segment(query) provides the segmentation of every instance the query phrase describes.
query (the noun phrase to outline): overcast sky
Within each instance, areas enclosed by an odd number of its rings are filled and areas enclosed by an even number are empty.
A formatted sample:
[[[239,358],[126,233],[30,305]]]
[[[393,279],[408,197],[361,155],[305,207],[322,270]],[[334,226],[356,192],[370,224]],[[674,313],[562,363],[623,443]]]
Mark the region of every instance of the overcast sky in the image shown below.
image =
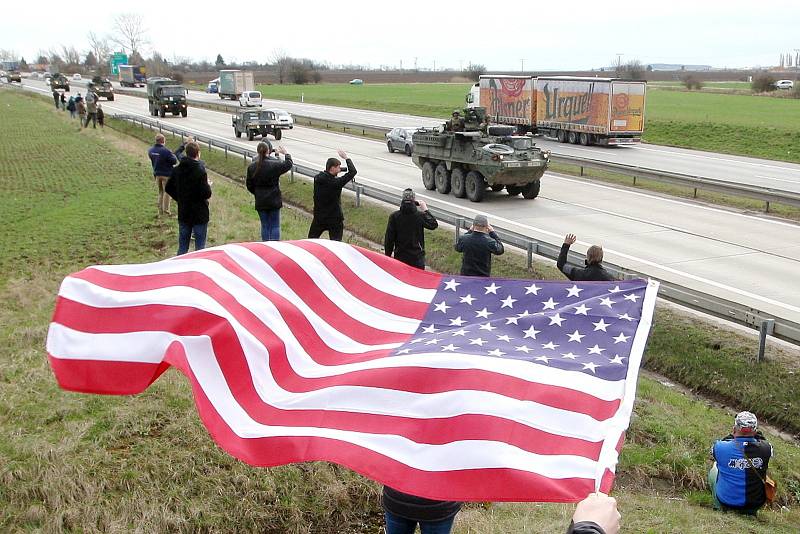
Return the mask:
[[[87,50],[87,33],[111,34],[115,17],[122,13],[140,13],[148,30],[144,56],[156,50],[169,59],[185,57],[213,62],[219,52],[225,60],[269,62],[274,50],[281,49],[289,55],[337,64],[355,64],[412,68],[461,68],[471,62],[485,65],[490,70],[518,71],[524,62],[525,70],[572,70],[596,68],[612,64],[637,59],[644,63],[708,64],[717,67],[776,66],[780,54],[800,49],[800,1],[674,0],[668,2],[532,1],[500,2],[461,0],[455,2],[406,0],[358,2],[346,0],[234,1],[139,1],[8,1],[0,10],[0,49],[14,50],[31,62],[39,51],[65,45]]]

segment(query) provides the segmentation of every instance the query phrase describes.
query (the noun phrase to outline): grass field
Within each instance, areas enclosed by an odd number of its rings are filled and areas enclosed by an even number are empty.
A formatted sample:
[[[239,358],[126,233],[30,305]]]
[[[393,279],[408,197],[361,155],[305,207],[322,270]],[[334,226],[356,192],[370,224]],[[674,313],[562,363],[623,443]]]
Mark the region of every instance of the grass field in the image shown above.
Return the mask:
[[[43,101],[5,91],[0,117],[17,134],[0,139],[0,212],[10,215],[0,253],[0,298],[8,305],[0,309],[0,340],[5,348],[0,374],[0,531],[65,531],[378,532],[380,523],[379,486],[342,468],[320,462],[269,469],[252,469],[218,450],[197,418],[187,381],[177,372],[168,372],[143,394],[130,397],[108,397],[67,393],[57,389],[44,354],[44,339],[57,287],[63,276],[90,263],[146,262],[172,255],[175,245],[175,220],[156,217],[155,190],[144,154],[146,145],[113,132],[76,131],[75,125]],[[710,440],[729,431],[731,413],[650,378],[640,379],[635,412],[622,455],[616,492],[627,532],[795,532],[800,519],[800,446],[770,434],[777,453],[770,472],[779,482],[779,500],[789,508],[764,510],[756,520],[712,511],[704,488],[705,458]],[[648,365],[683,368],[680,361],[694,359],[686,373],[691,387],[735,395],[726,399],[738,408],[752,408],[760,414],[772,404],[776,409],[766,418],[800,429],[799,385],[779,352],[770,348],[770,364],[755,365],[749,361],[756,342],[659,309],[646,358]],[[562,532],[573,507],[519,503],[484,507],[469,505],[458,517],[456,533]],[[215,177],[209,244],[255,239],[259,228],[250,195],[236,184]],[[380,240],[388,211],[369,203],[357,209],[349,198],[343,203],[349,229],[370,240]],[[445,229],[429,234],[429,262],[441,271],[457,270],[459,256],[452,251],[452,234]],[[551,264],[536,264],[532,273],[525,270],[523,257],[507,253],[494,265],[497,276],[557,277]],[[301,238],[309,227],[307,215],[287,208],[281,213],[284,239]],[[242,161],[205,150],[202,155],[208,167],[240,179]],[[309,207],[311,187],[303,180],[282,183],[286,200],[301,207]],[[122,130],[149,142],[153,132],[111,122]]]
[[[738,95],[711,94],[699,92],[667,91],[650,90],[648,94],[644,141],[651,143],[796,162],[800,162],[800,100]],[[426,116],[447,118],[452,110],[463,107],[465,94],[469,90],[470,84],[380,84],[353,86],[342,84],[321,84],[317,85],[272,85],[259,87],[266,98],[300,101],[302,95],[305,102]]]

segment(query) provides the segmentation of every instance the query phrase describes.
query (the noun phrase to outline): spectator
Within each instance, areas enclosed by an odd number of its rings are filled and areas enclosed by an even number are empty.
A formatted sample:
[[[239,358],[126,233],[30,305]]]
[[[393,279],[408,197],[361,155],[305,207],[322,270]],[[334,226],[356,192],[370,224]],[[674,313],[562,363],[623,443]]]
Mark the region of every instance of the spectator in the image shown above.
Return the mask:
[[[487,277],[491,275],[491,254],[500,255],[504,254],[504,246],[490,225],[486,216],[478,214],[474,219],[473,224],[467,232],[459,238],[455,245],[455,251],[463,253],[460,275],[481,276]]]
[[[284,161],[274,157],[270,157],[271,146],[266,142],[258,142],[257,149],[258,157],[248,166],[246,177],[246,187],[255,197],[255,208],[259,215],[261,226],[261,241],[280,240],[280,210],[282,206],[282,197],[279,179],[281,175],[291,170],[293,164],[291,156],[282,146],[278,148],[278,152],[284,156]]]
[[[76,100],[77,110],[79,121],[79,132],[83,127],[84,119],[86,115],[87,111],[86,110],[86,106],[84,101],[78,93]]]
[[[84,124],[84,128],[88,128],[89,121],[91,120],[93,125],[93,129],[96,129],[97,121],[97,110],[98,102],[97,95],[91,91],[88,91],[86,97],[86,113],[87,113]]]
[[[348,182],[354,179],[357,171],[352,161],[343,150],[339,150],[338,155],[347,162],[347,172],[342,176],[337,176],[341,169],[341,161],[335,158],[329,158],[326,163],[326,170],[315,175],[314,182],[314,194],[313,217],[307,238],[319,238],[323,232],[328,230],[330,240],[341,241],[343,234],[343,223],[344,219],[341,207],[341,190]]]
[[[54,101],[56,109],[58,110],[60,106],[60,102],[61,94],[55,89],[53,89],[52,94]]]
[[[200,250],[205,247],[209,218],[209,199],[212,193],[205,168],[200,159],[200,151],[199,146],[195,141],[186,142],[185,149],[186,156],[182,157],[177,167],[173,170],[172,175],[165,187],[166,192],[178,203],[178,220],[179,230],[177,255],[185,254],[188,250],[192,233],[195,239],[195,250]]]
[[[67,111],[71,112],[70,113],[70,118],[73,119],[76,117],[76,113],[77,109],[75,97],[71,96],[68,101],[66,107]]]
[[[708,474],[708,481],[716,509],[731,510],[744,514],[755,515],[766,502],[765,483],[767,479],[768,464],[773,453],[771,445],[757,429],[758,422],[755,415],[744,410],[735,416],[732,434],[715,442],[711,449],[711,455],[714,463]]]
[[[461,503],[456,501],[438,501],[407,494],[384,485],[382,499],[382,504],[385,512],[386,534],[410,534],[414,532],[418,523],[422,534],[447,534],[451,532],[455,517],[461,507]]]
[[[603,250],[601,246],[597,245],[591,245],[587,251],[585,263],[587,267],[583,268],[567,264],[567,258],[570,246],[576,242],[576,236],[573,234],[566,234],[557,262],[557,266],[571,281],[611,281],[616,279],[602,266],[603,254]]]
[[[615,499],[603,493],[593,493],[577,504],[567,534],[618,534],[620,527],[620,514],[617,509],[617,504]]]
[[[438,226],[438,222],[428,209],[426,203],[422,200],[416,201],[414,191],[410,188],[403,191],[399,210],[392,213],[389,217],[384,239],[385,253],[388,257],[394,255],[394,258],[408,265],[425,270],[425,250],[424,229],[435,230]]]
[[[154,176],[158,190],[158,205],[159,215],[171,215],[170,208],[170,196],[165,193],[165,186],[172,174],[174,165],[178,162],[176,155],[164,146],[165,138],[163,134],[160,133],[155,136],[155,144],[148,151],[148,156],[151,161]]]
[[[104,112],[102,107],[100,103],[98,101],[97,106],[97,122],[100,126],[102,129],[104,126]]]
[[[60,100],[62,112],[64,110],[66,110],[66,101],[65,92],[62,92],[60,95]]]

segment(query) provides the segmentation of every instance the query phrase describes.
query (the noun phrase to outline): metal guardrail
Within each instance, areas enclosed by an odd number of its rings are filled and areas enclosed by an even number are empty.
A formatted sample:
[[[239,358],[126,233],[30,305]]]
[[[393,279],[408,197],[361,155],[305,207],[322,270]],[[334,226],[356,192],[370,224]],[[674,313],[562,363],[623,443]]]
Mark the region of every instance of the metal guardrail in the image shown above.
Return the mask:
[[[800,344],[800,324],[745,305],[707,294],[666,281],[661,281],[659,296],[687,307],[755,329],[796,344]],[[244,163],[256,156],[256,151],[210,137],[198,134],[187,129],[157,120],[122,114],[112,117],[140,124],[154,130],[170,132],[181,137],[193,136],[203,145],[242,156]],[[526,252],[528,268],[532,265],[534,255],[554,260],[558,257],[561,245],[534,239],[525,235],[492,225],[504,243]],[[393,205],[398,204],[398,193],[386,191],[376,187],[351,182],[347,187],[356,194],[356,205],[360,205],[361,197],[364,196]],[[429,207],[439,221],[455,226],[456,240],[461,230],[469,228],[472,219],[461,214],[437,207]],[[648,278],[647,274],[605,262],[604,266],[619,279]],[[317,169],[295,164],[292,171],[311,178],[318,173]],[[574,264],[581,264],[584,256],[570,252],[568,260]],[[761,326],[768,325],[772,328],[771,332]]]

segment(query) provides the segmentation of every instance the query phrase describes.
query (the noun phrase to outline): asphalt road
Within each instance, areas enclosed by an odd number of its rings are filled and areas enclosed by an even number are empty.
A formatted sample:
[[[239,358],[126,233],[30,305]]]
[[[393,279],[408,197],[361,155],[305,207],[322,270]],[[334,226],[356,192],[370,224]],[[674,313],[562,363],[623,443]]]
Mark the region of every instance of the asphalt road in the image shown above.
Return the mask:
[[[743,304],[800,323],[800,284],[796,280],[800,267],[800,226],[794,223],[724,209],[549,173],[542,179],[542,193],[535,201],[500,193],[489,193],[486,200],[479,204],[423,190],[420,172],[406,155],[388,153],[382,142],[307,128],[298,127],[287,132],[281,142],[292,154],[296,163],[318,168],[339,148],[346,150],[358,167],[360,182],[398,193],[406,187],[412,187],[430,204],[462,213],[468,218],[482,212],[495,224],[552,244],[560,244],[566,232],[576,233],[580,239],[573,249],[581,253],[592,243],[603,243],[607,261],[643,272],[651,276]],[[229,114],[191,107],[187,118],[167,117],[164,121],[238,145],[254,148],[258,141],[244,141],[234,138]],[[102,102],[107,113],[126,113],[149,117],[146,102],[137,97],[118,95],[115,102]],[[49,93],[42,83],[25,81],[27,85]]]

